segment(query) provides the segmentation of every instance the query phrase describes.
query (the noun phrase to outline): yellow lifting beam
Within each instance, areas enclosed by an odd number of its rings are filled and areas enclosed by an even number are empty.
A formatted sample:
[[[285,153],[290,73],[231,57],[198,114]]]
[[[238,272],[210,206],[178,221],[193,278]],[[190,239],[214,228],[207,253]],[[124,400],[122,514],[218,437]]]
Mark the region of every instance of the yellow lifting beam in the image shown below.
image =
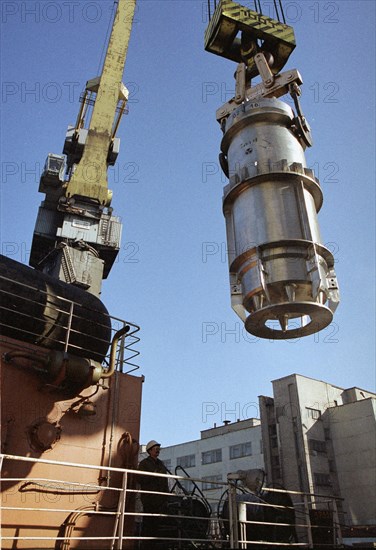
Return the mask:
[[[118,5],[101,76],[98,80],[99,84],[87,137],[84,148],[83,155],[66,187],[65,194],[67,198],[77,196],[97,201],[102,205],[109,205],[111,201],[111,193],[108,189],[107,168],[107,158],[113,137],[113,126],[119,99],[124,100],[124,87],[122,80],[136,3],[136,0],[118,0]]]
[[[221,0],[216,9],[205,32],[205,50],[224,57],[238,63],[245,62],[250,70],[254,64],[253,58],[257,51],[257,41],[262,43],[261,49],[273,55],[274,62],[271,68],[275,75],[282,69],[296,45],[293,27],[285,24],[247,8],[231,0]],[[237,37],[242,32],[242,38]]]

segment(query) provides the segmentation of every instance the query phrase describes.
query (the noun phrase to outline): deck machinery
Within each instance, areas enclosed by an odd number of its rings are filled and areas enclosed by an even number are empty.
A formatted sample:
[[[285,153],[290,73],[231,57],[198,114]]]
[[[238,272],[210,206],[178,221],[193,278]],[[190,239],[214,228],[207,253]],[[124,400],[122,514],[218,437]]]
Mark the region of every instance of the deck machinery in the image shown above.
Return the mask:
[[[293,29],[285,23],[268,17],[229,0],[220,0],[210,20],[205,35],[205,49],[237,63],[235,97],[217,109],[216,117],[223,132],[219,162],[229,182],[224,188],[223,209],[226,222],[232,307],[243,321],[248,332],[262,338],[279,339],[299,338],[321,330],[330,324],[339,301],[339,294],[333,255],[321,242],[317,213],[322,205],[323,197],[318,180],[306,162],[304,152],[312,143],[310,128],[302,112],[299,100],[302,79],[296,68],[280,73],[296,45]],[[296,112],[278,98],[289,93],[294,102]],[[262,80],[253,86],[252,79],[259,76]],[[276,13],[279,18],[278,6],[275,0]]]

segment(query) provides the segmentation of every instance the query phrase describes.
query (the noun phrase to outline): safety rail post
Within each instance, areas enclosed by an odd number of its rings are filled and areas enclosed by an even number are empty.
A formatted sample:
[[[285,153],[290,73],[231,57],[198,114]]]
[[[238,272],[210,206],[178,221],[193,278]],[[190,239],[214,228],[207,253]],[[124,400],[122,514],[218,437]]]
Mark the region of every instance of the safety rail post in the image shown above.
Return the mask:
[[[313,541],[312,530],[309,511],[309,507],[308,498],[306,494],[304,494],[303,497],[304,503],[304,507],[307,525],[307,529],[308,545],[309,548],[314,548],[313,545]]]
[[[67,327],[67,331],[65,340],[64,353],[67,354],[69,342],[70,333],[72,324],[73,312],[74,307],[74,303],[73,300],[70,304],[70,309],[68,323]]]
[[[240,548],[245,549],[247,548],[247,542],[246,544],[247,536],[247,504],[244,502],[239,502],[238,505],[238,517],[240,532]]]
[[[235,484],[230,482],[228,491],[229,499],[229,511],[230,533],[230,542],[231,548],[235,549],[239,549],[238,528],[238,514],[236,498],[236,488]]]
[[[332,500],[333,512],[333,544],[336,548],[336,546],[342,547],[343,542],[342,537],[341,529],[340,527],[338,511],[337,503],[335,499]]]
[[[123,370],[124,360],[125,352],[124,354],[125,348],[125,340],[127,335],[125,334],[121,336],[119,346],[117,361],[116,370],[120,370],[121,371]],[[126,323],[124,323],[123,328],[125,327]]]
[[[118,542],[117,549],[120,550],[122,549],[123,538],[124,526],[124,517],[126,497],[127,485],[128,475],[126,471],[123,473],[122,490],[119,496],[119,502],[117,518],[118,526]]]

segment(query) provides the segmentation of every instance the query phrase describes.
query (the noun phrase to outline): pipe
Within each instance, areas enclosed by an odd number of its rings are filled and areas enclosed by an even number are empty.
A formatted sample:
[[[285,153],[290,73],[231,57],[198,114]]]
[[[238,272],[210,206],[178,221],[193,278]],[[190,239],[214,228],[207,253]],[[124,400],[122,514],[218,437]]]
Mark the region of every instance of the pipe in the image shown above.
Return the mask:
[[[115,371],[116,359],[116,355],[117,345],[120,338],[127,333],[130,329],[130,325],[126,325],[115,333],[111,344],[110,359],[110,363],[108,371],[102,374],[100,378],[108,378],[112,376]]]

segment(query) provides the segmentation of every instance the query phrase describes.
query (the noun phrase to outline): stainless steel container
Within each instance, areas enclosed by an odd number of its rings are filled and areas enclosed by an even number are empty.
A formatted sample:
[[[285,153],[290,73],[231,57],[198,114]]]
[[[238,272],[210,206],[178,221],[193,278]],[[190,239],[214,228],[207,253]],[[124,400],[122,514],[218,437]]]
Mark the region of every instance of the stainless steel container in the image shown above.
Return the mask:
[[[330,251],[322,245],[317,215],[322,205],[323,199],[319,183],[312,171],[307,167],[303,148],[294,127],[294,114],[288,105],[278,99],[262,99],[257,101],[243,103],[228,116],[224,126],[224,136],[221,144],[222,154],[227,157],[229,183],[224,189],[223,209],[226,220],[232,304],[235,310],[244,321],[247,331],[260,337],[278,339],[295,338],[317,332],[330,324],[334,310],[339,300],[333,257]]]

